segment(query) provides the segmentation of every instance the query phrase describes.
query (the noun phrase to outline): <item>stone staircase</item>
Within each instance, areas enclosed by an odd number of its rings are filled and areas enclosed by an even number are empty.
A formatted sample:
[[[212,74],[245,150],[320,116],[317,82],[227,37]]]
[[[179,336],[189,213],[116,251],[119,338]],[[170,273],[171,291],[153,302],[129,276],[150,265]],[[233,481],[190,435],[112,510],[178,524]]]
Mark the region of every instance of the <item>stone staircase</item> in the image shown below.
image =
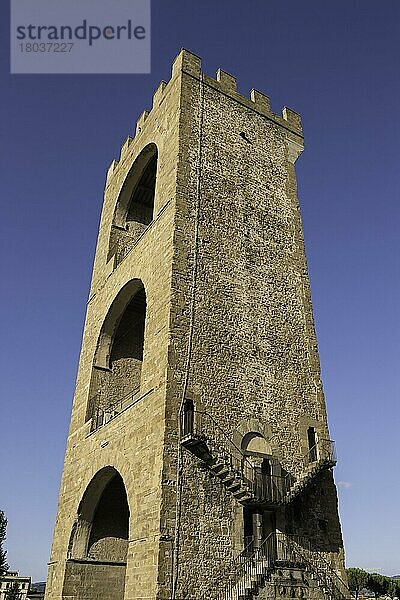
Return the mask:
[[[293,465],[291,471],[283,476],[262,475],[237,446],[231,440],[210,414],[193,411],[193,415],[186,419],[181,444],[204,463],[212,474],[218,478],[227,490],[242,504],[257,504],[263,507],[275,507],[292,502],[322,470],[332,468],[336,463],[334,444],[331,440],[321,440]],[[228,564],[202,595],[199,600],[257,600],[268,585],[275,589],[274,579],[279,581],[282,570],[297,570],[304,574],[309,581],[314,583],[325,600],[350,600],[351,595],[347,587],[322,553],[314,550],[311,541],[304,538],[273,532],[257,548],[253,548],[252,544]]]
[[[218,425],[211,416],[206,413],[196,413],[201,415],[201,419],[197,419],[193,428],[182,437],[181,444],[194,455],[203,461],[207,467],[221,482],[228,491],[242,504],[251,502],[256,503],[262,502],[264,506],[271,505],[277,506],[284,502],[283,487],[284,479],[281,477],[271,476],[268,486],[263,486],[261,481],[248,457],[235,445]]]
[[[245,600],[255,598],[264,585],[270,578],[272,572],[267,559],[264,557],[255,557],[253,561],[244,566],[244,571],[241,578],[235,583],[233,587],[227,589],[223,596],[221,596],[221,600]]]
[[[252,548],[252,543],[241,553],[221,569],[206,590],[205,589],[198,600],[253,600],[270,578],[273,571],[273,566],[271,562],[272,552],[267,550],[272,543],[275,543],[271,534],[258,549]]]
[[[292,561],[304,564],[304,569],[311,581],[314,581],[323,594],[324,598],[331,600],[351,600],[352,596],[348,587],[334,568],[328,561],[325,555],[321,552],[314,550],[312,545],[312,541],[304,537],[294,536],[287,536],[283,534],[279,534],[282,540],[282,544],[290,555]],[[278,544],[280,543],[278,538]]]
[[[298,475],[294,476],[291,472],[286,476],[285,489],[285,503],[289,503],[305,489],[309,482],[313,479],[323,470],[333,468],[336,464],[336,458],[334,444],[333,440],[326,440],[322,439],[317,442],[315,446],[302,457],[295,466],[294,472]],[[310,457],[314,458],[315,455],[315,460],[311,460]]]
[[[308,588],[313,582],[318,588],[321,596],[327,600],[352,600],[348,587],[321,553],[311,549],[311,541],[303,537],[286,535],[281,533],[271,533],[260,546],[251,552],[245,551],[231,561],[201,595],[199,600],[257,600],[267,586],[275,587],[283,570],[289,571],[294,570],[303,572],[308,583]]]
[[[187,431],[185,431],[181,441],[182,446],[204,462],[207,467],[221,482],[230,493],[242,504],[250,503],[273,507],[288,504],[299,494],[303,491],[310,481],[322,470],[332,468],[336,463],[334,444],[331,440],[319,440],[314,448],[308,451],[293,467],[293,471],[284,476],[272,475],[261,475],[247,457],[229,438],[216,422],[211,415],[205,412],[196,412]]]
[[[249,501],[253,498],[252,480],[247,479],[243,473],[243,469],[238,469],[233,460],[231,455],[221,452],[217,454],[206,463],[209,469],[222,483],[231,494],[241,503]]]

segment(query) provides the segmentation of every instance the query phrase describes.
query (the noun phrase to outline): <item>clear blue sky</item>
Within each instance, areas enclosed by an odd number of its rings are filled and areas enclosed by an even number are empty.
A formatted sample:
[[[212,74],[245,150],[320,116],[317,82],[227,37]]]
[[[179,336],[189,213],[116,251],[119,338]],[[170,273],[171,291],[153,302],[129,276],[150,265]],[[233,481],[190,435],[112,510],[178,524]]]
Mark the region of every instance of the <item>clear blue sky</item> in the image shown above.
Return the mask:
[[[214,74],[218,66],[238,76],[239,89],[246,94],[253,86],[269,94],[276,113],[286,104],[302,114],[307,148],[297,163],[298,179],[318,338],[332,437],[337,441],[339,462],[335,472],[348,564],[391,574],[400,573],[399,464],[399,243],[399,91],[399,48],[400,2],[388,0],[226,0],[214,1],[153,0],[152,41],[152,73],[145,76],[10,76],[8,62],[8,10],[4,1],[1,5],[1,162],[1,325],[0,504],[9,518],[7,545],[10,565],[36,580],[45,579],[50,547],[87,295],[102,199],[105,171],[127,135],[133,132],[138,115],[151,105],[151,97],[160,80],[169,78],[171,62],[182,45],[201,56],[206,73]]]

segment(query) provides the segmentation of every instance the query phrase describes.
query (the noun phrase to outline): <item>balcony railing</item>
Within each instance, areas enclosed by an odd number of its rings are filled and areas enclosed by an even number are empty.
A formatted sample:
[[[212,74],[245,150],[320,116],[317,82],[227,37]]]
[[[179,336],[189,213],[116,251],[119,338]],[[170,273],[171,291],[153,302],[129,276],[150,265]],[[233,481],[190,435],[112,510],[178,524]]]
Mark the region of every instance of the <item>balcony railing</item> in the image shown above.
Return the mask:
[[[235,485],[241,487],[238,493],[242,494],[242,490],[246,488],[248,492],[246,498],[258,503],[278,505],[283,503],[286,491],[285,487],[286,479],[280,475],[272,473],[263,473],[262,466],[254,463],[230,438],[226,432],[211,415],[203,411],[189,411],[184,413],[182,426],[183,430],[182,444],[195,455],[205,461],[209,467],[222,481],[228,489],[233,489]]]
[[[250,501],[275,506],[289,502],[298,494],[317,473],[323,469],[333,467],[336,463],[335,445],[332,440],[321,439],[302,457],[291,466],[290,472],[283,475],[274,473],[274,468],[281,474],[280,466],[270,458],[270,465],[271,473],[263,472],[263,466],[255,464],[230,438],[226,432],[211,415],[204,411],[196,411],[192,408],[183,412],[182,429],[182,445],[206,463],[211,471],[215,473],[240,501]],[[234,485],[238,487],[238,493],[232,491]]]
[[[138,398],[140,391],[140,386],[138,386],[133,389],[110,404],[106,406],[102,406],[102,400],[104,400],[104,392],[100,391],[89,400],[90,404],[93,408],[93,412],[90,431],[92,432],[106,424],[117,416],[124,410],[135,402]]]
[[[239,600],[243,598],[253,600],[259,592],[271,578],[272,573],[283,567],[300,569],[307,572],[312,580],[323,590],[325,596],[337,600],[348,600],[352,597],[349,589],[332,564],[324,557],[323,553],[313,548],[313,540],[297,535],[290,535],[279,532],[272,532],[262,541],[258,543],[252,538],[243,551],[220,569],[198,600]]]
[[[330,468],[336,465],[337,459],[334,440],[324,439],[319,439],[315,445],[311,448],[297,461],[293,465],[290,472],[286,474],[284,486],[287,494],[287,499],[294,497],[315,474],[325,468]]]

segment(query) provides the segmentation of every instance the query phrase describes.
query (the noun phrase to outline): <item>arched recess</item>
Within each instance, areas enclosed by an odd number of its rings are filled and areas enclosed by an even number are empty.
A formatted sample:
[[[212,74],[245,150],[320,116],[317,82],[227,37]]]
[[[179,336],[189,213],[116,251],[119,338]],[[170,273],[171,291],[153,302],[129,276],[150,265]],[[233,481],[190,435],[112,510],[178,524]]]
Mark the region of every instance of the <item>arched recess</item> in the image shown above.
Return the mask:
[[[141,376],[144,350],[145,324],[146,318],[146,294],[142,281],[135,279],[127,283],[121,290],[110,307],[101,329],[93,364],[86,420],[92,419],[92,431],[107,422],[132,403],[140,393]]]
[[[272,455],[272,449],[270,443],[266,440],[264,436],[258,432],[248,432],[243,436],[241,444],[241,449],[246,453],[256,454],[260,454],[270,456]]]
[[[115,468],[108,466],[101,469],[93,478],[86,489],[79,506],[77,518],[72,529],[63,588],[63,597],[83,598],[87,600],[123,600],[124,596],[130,513],[125,486],[121,476]]]
[[[125,487],[122,477],[114,467],[104,467],[93,478],[86,489],[79,506],[77,519],[73,527],[69,548],[69,558],[82,559],[87,558],[92,560],[112,562],[126,562],[129,533],[129,509]]]
[[[243,435],[241,443],[241,450],[248,458],[262,477],[266,476],[271,477],[281,477],[281,468],[279,459],[274,452],[270,442],[258,431],[249,431]]]
[[[154,218],[154,205],[157,174],[158,152],[156,144],[151,143],[144,148],[134,162],[123,184],[116,206],[114,214],[110,237],[108,256],[108,260],[115,256],[115,266],[121,261],[135,244]]]

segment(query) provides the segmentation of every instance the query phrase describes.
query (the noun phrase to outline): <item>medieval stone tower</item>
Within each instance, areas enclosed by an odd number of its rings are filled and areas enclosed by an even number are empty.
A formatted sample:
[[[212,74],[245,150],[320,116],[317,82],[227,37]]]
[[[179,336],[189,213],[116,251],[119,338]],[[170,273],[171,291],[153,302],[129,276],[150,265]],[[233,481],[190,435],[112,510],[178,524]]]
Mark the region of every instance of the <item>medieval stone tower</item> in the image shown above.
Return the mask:
[[[145,111],[138,120],[135,137],[128,137],[108,172],[62,481],[46,595],[46,600],[229,600],[278,598],[345,598],[349,593],[343,581],[343,548],[332,469],[336,460],[327,425],[296,186],[294,163],[304,147],[300,117],[285,107],[282,117],[271,113],[268,96],[252,89],[250,99],[237,93],[235,78],[220,69],[215,79],[202,74],[200,58],[183,49],[174,62],[171,79],[155,91],[151,112]]]

